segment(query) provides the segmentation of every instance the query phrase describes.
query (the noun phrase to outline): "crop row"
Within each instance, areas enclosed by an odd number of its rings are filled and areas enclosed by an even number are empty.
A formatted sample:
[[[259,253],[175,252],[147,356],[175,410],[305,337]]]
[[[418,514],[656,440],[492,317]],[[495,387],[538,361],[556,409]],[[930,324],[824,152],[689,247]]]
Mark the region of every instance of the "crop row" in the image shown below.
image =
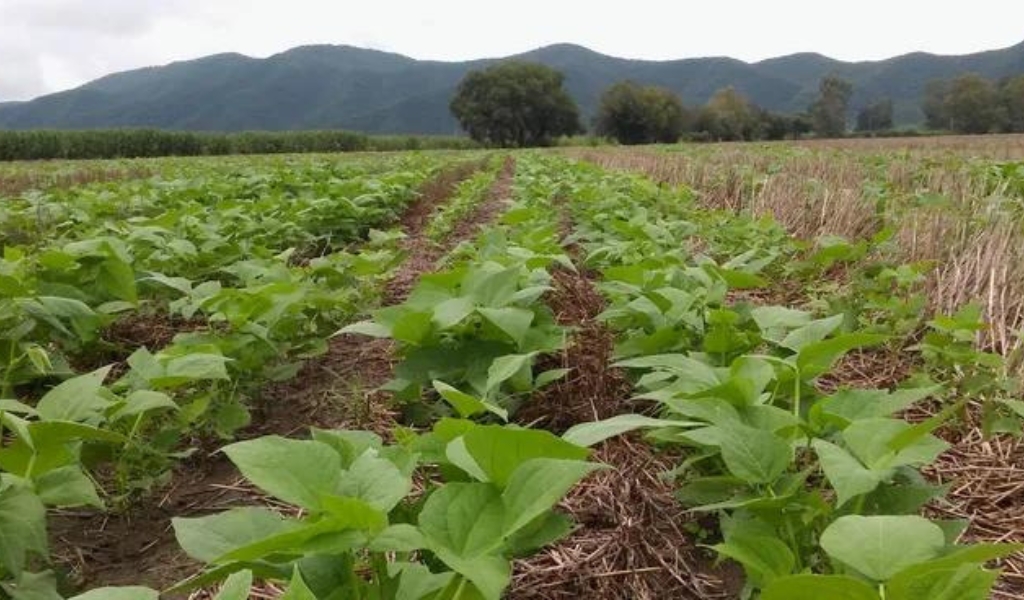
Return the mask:
[[[328,336],[376,300],[382,282],[400,259],[397,231],[383,232],[417,196],[417,189],[450,161],[413,156],[379,163],[283,163],[276,169],[211,169],[117,185],[105,184],[6,199],[0,214],[0,326],[5,331],[0,341],[0,439],[0,571],[0,589],[12,599],[55,598],[53,573],[33,569],[47,560],[46,507],[105,506],[105,497],[121,503],[159,480],[170,464],[191,452],[182,442],[209,433],[227,439],[249,422],[248,407],[265,382],[293,377],[302,362],[326,351]],[[181,330],[171,341],[148,334],[164,327]],[[111,339],[110,331],[126,331],[129,339]]]
[[[869,256],[870,249],[832,238],[804,249],[770,221],[699,209],[688,192],[662,189],[637,177],[609,174],[589,166],[550,163],[550,187],[541,194],[565,196],[586,254],[585,266],[599,270],[608,308],[601,317],[618,335],[618,366],[633,371],[640,398],[654,403],[657,418],[629,414],[571,429],[565,438],[586,445],[640,427],[657,446],[686,449],[686,459],[671,474],[679,483],[678,498],[696,514],[715,514],[722,537],[716,552],[743,565],[746,577],[744,596],[775,600],[830,597],[861,599],[986,598],[998,574],[980,568],[986,562],[1021,549],[1016,544],[956,544],[967,523],[921,518],[921,508],[945,494],[947,488],[928,482],[919,472],[949,446],[933,432],[962,409],[968,398],[984,404],[998,422],[1020,415],[1021,404],[1009,398],[1011,383],[1002,373],[1001,357],[973,349],[974,332],[981,326],[976,309],[925,322],[915,286],[921,276],[911,266],[886,264]],[[828,392],[822,384],[846,354],[884,345],[919,354],[927,375],[899,383],[895,389],[865,389],[843,386]],[[834,295],[817,310],[800,310],[753,299],[774,280],[805,281],[824,279],[837,263],[856,272],[854,289]],[[910,424],[897,415],[927,399],[939,400],[940,411],[929,419]],[[923,340],[914,347],[903,347],[901,337],[920,332]]]

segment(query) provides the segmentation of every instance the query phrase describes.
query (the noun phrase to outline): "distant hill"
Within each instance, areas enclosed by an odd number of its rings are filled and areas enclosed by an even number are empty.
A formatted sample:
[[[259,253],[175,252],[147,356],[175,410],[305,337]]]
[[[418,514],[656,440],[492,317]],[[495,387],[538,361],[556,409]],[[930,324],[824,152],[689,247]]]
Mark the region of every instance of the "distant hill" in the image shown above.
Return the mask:
[[[26,102],[0,103],[0,128],[85,128],[143,126],[187,130],[277,130],[342,128],[375,133],[452,134],[459,128],[448,112],[448,103],[459,80],[470,70],[482,67],[502,59],[457,62],[422,61],[399,55],[351,46],[302,46],[261,60],[238,54],[223,54],[109,75],[68,91],[48,95]],[[970,70],[992,78],[1024,73],[1024,42],[1010,48],[960,56],[914,53],[880,61],[846,63],[817,54],[803,53],[752,63],[720,57],[662,61],[631,60],[607,56],[579,46],[560,43],[511,57],[540,62],[560,69],[567,75],[567,86],[587,116],[593,114],[601,92],[612,83],[625,79],[665,86],[677,92],[689,106],[702,104],[719,88],[732,85],[758,104],[773,111],[792,112],[803,111],[815,96],[820,77],[834,71],[854,83],[852,110],[883,96],[894,99],[897,125],[914,125],[923,119],[918,105],[926,82],[935,78],[949,78]]]

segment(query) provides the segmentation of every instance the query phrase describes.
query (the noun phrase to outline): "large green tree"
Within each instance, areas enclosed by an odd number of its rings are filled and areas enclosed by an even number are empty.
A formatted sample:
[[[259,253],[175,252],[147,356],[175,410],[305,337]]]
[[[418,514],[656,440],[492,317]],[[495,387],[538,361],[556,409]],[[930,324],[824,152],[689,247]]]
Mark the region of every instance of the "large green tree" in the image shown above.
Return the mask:
[[[504,62],[486,69],[471,72],[460,82],[449,108],[465,131],[475,140],[485,144],[506,147],[521,147],[546,145],[559,136],[583,132],[577,106],[563,87],[564,77],[562,73],[540,64],[513,61]]]
[[[716,91],[701,110],[697,118],[696,129],[706,133],[711,140],[729,141],[736,140],[751,140],[759,137],[760,120],[757,107],[752,104],[747,98],[732,87],[728,87]]]
[[[856,129],[860,132],[870,132],[886,130],[893,128],[893,103],[891,99],[886,99],[873,102],[864,107],[858,112]]]
[[[1001,124],[1001,115],[998,93],[995,84],[977,74],[969,73],[956,78],[950,83],[945,100],[945,112],[952,130],[961,133],[986,133],[998,130]]]
[[[672,143],[678,141],[684,130],[686,115],[682,102],[677,95],[666,89],[653,86],[642,86],[630,81],[623,81],[610,86],[602,95],[595,121],[595,128],[599,135],[610,137],[623,144]]]
[[[1024,132],[1024,74],[1005,79],[1001,82],[999,88],[1000,101],[1005,112],[1005,132]]]
[[[851,83],[834,74],[830,74],[822,78],[819,85],[819,98],[811,105],[810,110],[816,134],[822,137],[838,137],[844,134],[847,128],[847,113],[850,99],[853,89]]]

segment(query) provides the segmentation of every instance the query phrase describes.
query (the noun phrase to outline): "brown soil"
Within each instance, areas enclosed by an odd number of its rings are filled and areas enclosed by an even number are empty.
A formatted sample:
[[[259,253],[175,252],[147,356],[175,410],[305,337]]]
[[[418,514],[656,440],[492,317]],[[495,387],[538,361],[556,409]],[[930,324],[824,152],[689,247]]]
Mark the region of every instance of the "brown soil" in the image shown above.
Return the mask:
[[[673,468],[680,457],[656,454],[649,444],[624,436],[607,441],[596,453],[595,459],[609,466],[578,485],[560,505],[580,526],[573,534],[533,556],[516,562],[510,598],[517,600],[564,600],[582,598],[608,600],[703,600],[736,598],[742,585],[742,573],[731,568],[712,568],[713,553],[697,547],[692,541],[694,531],[681,530],[682,524],[698,525],[674,497],[674,483],[661,479],[660,474]]]
[[[486,199],[465,219],[459,222],[443,244],[437,244],[428,238],[424,230],[434,207],[419,210],[410,218],[417,227],[406,232],[407,236],[402,245],[402,249],[406,255],[406,260],[386,286],[384,296],[386,305],[399,304],[406,298],[422,274],[433,270],[440,259],[459,244],[472,238],[487,224],[491,222],[503,211],[510,196],[512,183],[515,171],[515,158],[507,157],[501,172],[489,191]]]
[[[574,598],[617,599],[706,599],[735,597],[743,583],[740,571],[712,568],[713,554],[697,548],[692,539],[700,526],[674,497],[675,485],[660,476],[674,467],[681,457],[657,454],[649,444],[622,435],[604,443],[594,457],[610,467],[575,487],[561,505],[579,527],[574,534],[515,564],[514,579],[510,597],[519,600],[553,600]],[[605,301],[594,285],[597,274],[559,269],[553,273],[554,290],[546,298],[559,324],[573,329],[564,351],[539,368],[570,368],[570,374],[536,394],[516,415],[517,421],[560,433],[574,425],[643,409],[629,400],[633,388],[621,369],[611,368],[615,334],[596,318],[605,309]],[[560,229],[563,239],[570,238],[573,226],[563,210]],[[582,252],[576,245],[569,245],[566,252],[578,263]],[[684,531],[684,524],[698,527]]]
[[[614,334],[595,318],[605,307],[604,300],[594,287],[593,282],[581,274],[561,269],[553,273],[554,291],[548,295],[547,299],[560,325],[572,328],[566,347],[560,355],[548,358],[538,366],[538,370],[561,368],[571,369],[568,375],[543,389],[518,411],[516,420],[559,433],[578,423],[599,420],[630,411],[628,399],[632,388],[623,371],[610,366],[613,361]]]

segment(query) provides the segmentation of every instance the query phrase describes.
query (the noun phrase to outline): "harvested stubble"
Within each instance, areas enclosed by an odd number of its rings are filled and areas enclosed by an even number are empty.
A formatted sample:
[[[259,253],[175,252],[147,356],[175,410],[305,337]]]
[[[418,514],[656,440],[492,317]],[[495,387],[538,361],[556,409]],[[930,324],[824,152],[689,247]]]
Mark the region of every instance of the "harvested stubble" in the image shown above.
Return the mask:
[[[930,261],[929,294],[932,310],[947,314],[972,301],[983,305],[990,328],[979,336],[979,345],[1009,355],[1024,345],[1020,332],[1024,327],[1024,199],[1015,190],[993,185],[990,176],[975,157],[1024,157],[1024,136],[958,137],[897,140],[850,140],[792,145],[768,144],[726,144],[683,149],[673,152],[650,150],[576,150],[573,156],[613,169],[640,172],[659,182],[690,187],[707,207],[772,216],[798,238],[812,240],[824,235],[839,235],[849,239],[864,239],[887,227],[895,229],[899,255],[894,258],[904,261]],[[929,198],[940,200],[932,206]]]

